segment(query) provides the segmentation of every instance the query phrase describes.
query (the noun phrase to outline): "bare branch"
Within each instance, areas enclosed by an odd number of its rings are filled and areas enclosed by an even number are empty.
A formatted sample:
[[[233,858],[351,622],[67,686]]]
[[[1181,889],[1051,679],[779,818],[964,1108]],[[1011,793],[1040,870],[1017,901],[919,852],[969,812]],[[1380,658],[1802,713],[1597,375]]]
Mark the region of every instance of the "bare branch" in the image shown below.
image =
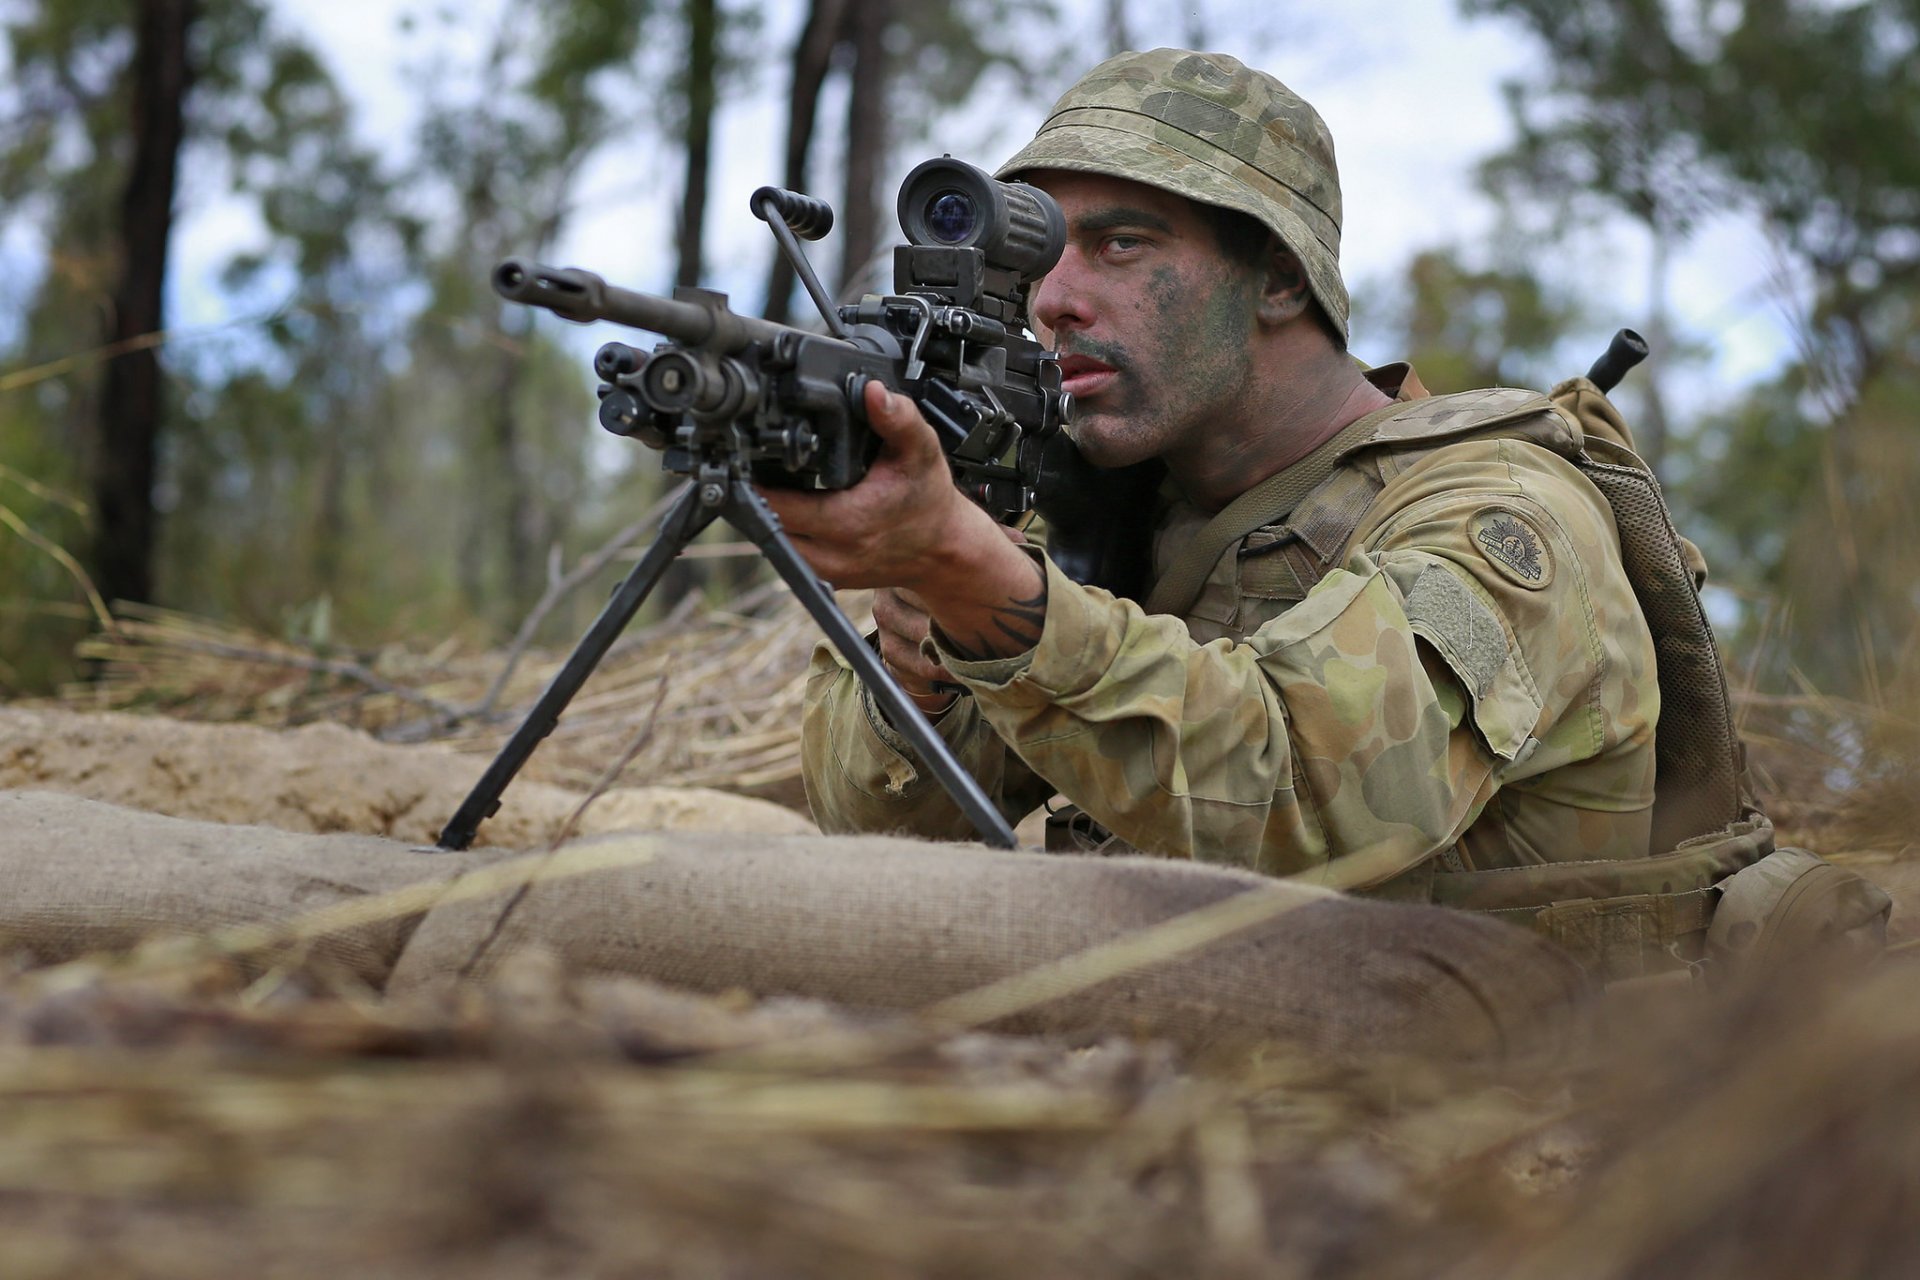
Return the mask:
[[[424,708],[448,720],[457,720],[464,714],[460,709],[384,678],[358,663],[316,657],[311,655],[267,650],[183,637],[170,640],[167,647],[177,650],[333,676],[354,681],[372,690]]]
[[[664,496],[635,521],[621,530],[584,559],[572,572],[551,583],[516,632],[500,671],[479,702],[466,715],[482,718],[490,715],[513,672],[529,647],[540,625],[566,596],[596,575],[624,549],[659,521],[666,510],[680,498],[686,487],[684,483]]]

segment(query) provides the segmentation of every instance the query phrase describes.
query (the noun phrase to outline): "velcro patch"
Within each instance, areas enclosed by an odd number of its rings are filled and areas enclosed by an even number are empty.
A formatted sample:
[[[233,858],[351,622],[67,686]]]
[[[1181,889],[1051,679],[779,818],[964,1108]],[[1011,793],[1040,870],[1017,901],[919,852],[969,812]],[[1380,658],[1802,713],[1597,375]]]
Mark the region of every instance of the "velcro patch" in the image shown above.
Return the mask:
[[[1491,608],[1457,576],[1435,564],[1422,569],[1405,601],[1405,612],[1413,629],[1433,642],[1476,700],[1484,697],[1508,661],[1509,649],[1505,630]]]
[[[1554,570],[1552,555],[1545,538],[1527,518],[1508,507],[1492,506],[1477,511],[1469,520],[1469,539],[1488,562],[1503,576],[1527,589],[1541,590],[1551,583]]]

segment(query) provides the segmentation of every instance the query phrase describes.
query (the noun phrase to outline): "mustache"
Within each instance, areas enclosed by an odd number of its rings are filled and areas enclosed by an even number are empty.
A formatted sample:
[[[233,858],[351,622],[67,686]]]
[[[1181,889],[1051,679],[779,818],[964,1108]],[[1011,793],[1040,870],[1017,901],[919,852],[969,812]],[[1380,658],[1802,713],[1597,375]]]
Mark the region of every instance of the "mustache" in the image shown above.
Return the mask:
[[[1057,342],[1056,353],[1062,359],[1071,356],[1083,356],[1100,362],[1116,370],[1125,370],[1131,361],[1125,349],[1121,344],[1081,338]]]

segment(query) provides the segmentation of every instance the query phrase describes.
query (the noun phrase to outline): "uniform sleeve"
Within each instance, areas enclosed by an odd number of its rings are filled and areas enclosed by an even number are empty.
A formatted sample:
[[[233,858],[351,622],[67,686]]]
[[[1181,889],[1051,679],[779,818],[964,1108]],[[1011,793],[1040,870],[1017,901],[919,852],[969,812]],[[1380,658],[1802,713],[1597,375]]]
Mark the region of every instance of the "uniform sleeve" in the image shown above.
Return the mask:
[[[1386,880],[1451,842],[1489,796],[1493,757],[1457,727],[1464,700],[1424,664],[1395,591],[1378,566],[1359,557],[1323,580],[1307,599],[1243,643],[1193,644],[1181,621],[1076,585],[1050,566],[1048,614],[1041,642],[1028,655],[998,662],[964,663],[943,652],[951,673],[973,689],[984,717],[1032,768],[1124,841],[1146,852],[1233,863],[1272,874],[1294,874],[1322,865],[1337,854],[1378,864],[1363,880]]]
[[[1577,755],[1602,749],[1606,737],[1590,712],[1604,672],[1582,560],[1598,534],[1572,535],[1538,503],[1514,499],[1523,484],[1500,449],[1490,446],[1433,484],[1410,482],[1388,507],[1408,518],[1379,526],[1302,601],[1241,642],[1194,643],[1178,618],[1146,615],[1134,604],[1073,584],[1049,565],[1049,603],[1041,642],[1020,658],[968,664],[943,651],[949,670],[973,690],[983,716],[1033,769],[1117,835],[1144,851],[1245,865],[1270,874],[1297,874],[1343,858],[1343,882],[1381,882],[1452,846],[1509,774],[1528,769],[1545,735]],[[1501,504],[1528,517],[1514,558],[1524,567],[1528,532],[1558,569],[1538,583],[1512,583],[1475,548],[1490,522],[1475,517]],[[1575,494],[1583,519],[1599,528],[1593,494]],[[1525,637],[1509,615],[1525,604]]]
[[[808,675],[803,724],[803,778],[813,818],[824,832],[897,832],[944,840],[968,840],[978,835],[972,824],[920,760],[918,753],[888,721],[850,665],[825,641],[815,648]],[[1054,790],[1005,747],[970,697],[962,697],[933,723],[942,738],[1011,824],[1052,796]]]

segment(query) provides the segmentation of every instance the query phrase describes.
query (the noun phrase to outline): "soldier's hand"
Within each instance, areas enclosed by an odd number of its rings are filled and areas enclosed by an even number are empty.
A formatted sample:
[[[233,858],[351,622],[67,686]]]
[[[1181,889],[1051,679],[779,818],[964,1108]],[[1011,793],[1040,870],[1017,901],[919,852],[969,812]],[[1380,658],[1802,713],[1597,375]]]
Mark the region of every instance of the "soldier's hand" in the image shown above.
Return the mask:
[[[936,435],[909,397],[892,393],[875,380],[861,391],[868,421],[880,443],[879,451],[859,484],[837,491],[764,489],[761,495],[777,515],[796,548],[819,575],[840,588],[920,587],[929,575],[938,576],[955,542],[979,521],[992,521],[956,490]]]
[[[1034,561],[1013,549],[1003,527],[956,488],[936,434],[911,400],[873,381],[860,391],[868,419],[880,441],[880,450],[859,484],[837,491],[763,489],[760,494],[790,538],[795,549],[821,577],[839,587],[901,588],[917,592],[923,610],[941,623],[943,640],[961,638],[976,657],[1009,657],[1035,644],[1046,595],[1046,575]]]
[[[959,689],[944,666],[928,659],[920,645],[930,632],[930,618],[923,600],[910,591],[888,588],[877,591],[873,605],[880,656],[902,688],[922,710],[931,715],[944,711],[955,699]]]

